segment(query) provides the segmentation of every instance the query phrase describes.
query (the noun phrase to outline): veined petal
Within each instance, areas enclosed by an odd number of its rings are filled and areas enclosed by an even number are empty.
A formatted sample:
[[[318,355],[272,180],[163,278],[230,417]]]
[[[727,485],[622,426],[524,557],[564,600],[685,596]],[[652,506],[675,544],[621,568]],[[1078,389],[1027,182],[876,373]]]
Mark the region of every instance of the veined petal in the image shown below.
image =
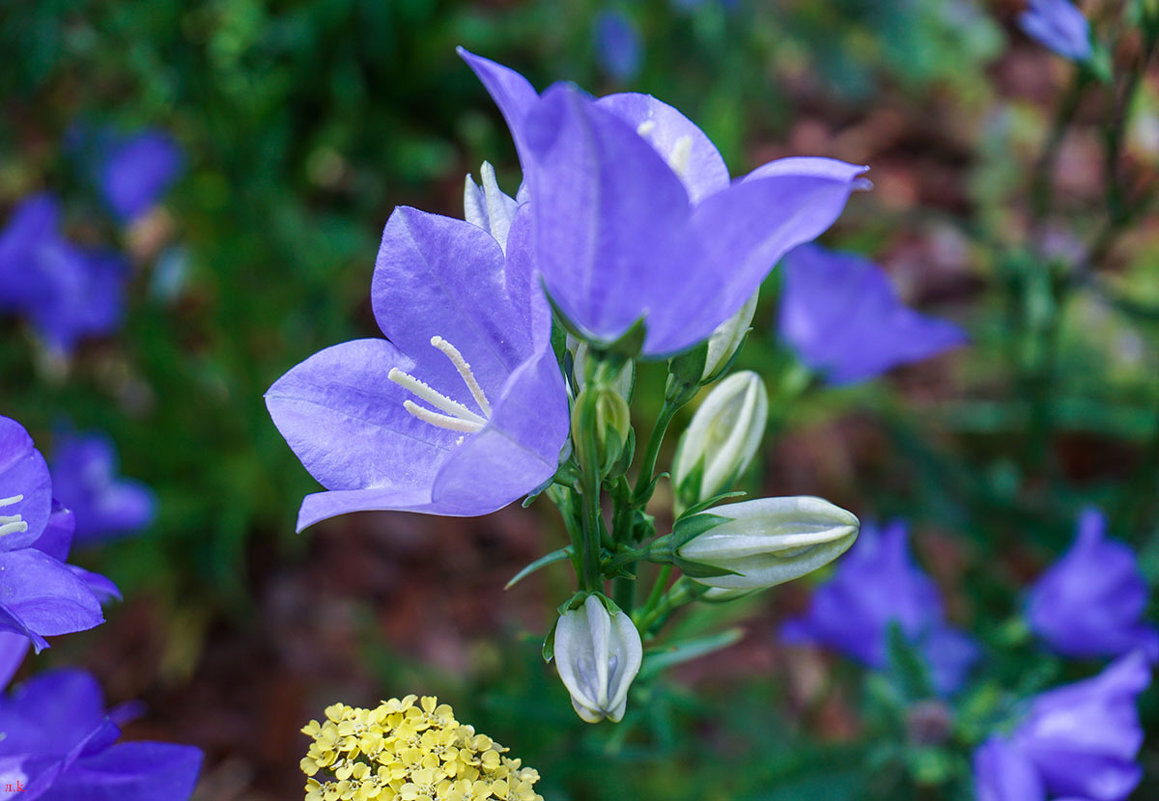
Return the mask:
[[[30,645],[30,641],[26,636],[6,631],[0,631],[0,691],[5,688],[22,663]]]
[[[0,696],[0,725],[8,736],[0,742],[0,753],[25,753],[64,756],[84,742],[102,725],[106,717],[103,692],[94,678],[88,673],[78,670],[54,670],[39,674],[23,682],[14,693]]]
[[[304,498],[300,508],[296,527],[299,532],[319,521],[344,514],[363,511],[407,511],[425,513],[431,513],[430,486],[389,486],[365,489],[328,491],[310,494]],[[438,514],[450,515],[446,511]]]
[[[115,745],[101,752],[79,759],[63,772],[52,788],[52,798],[61,801],[186,801],[194,791],[203,756],[198,748],[166,743],[130,742]]]
[[[10,522],[0,518],[0,524],[6,524],[14,529],[0,536],[0,552],[26,548],[38,539],[48,522],[51,510],[51,486],[49,473],[44,458],[34,446],[31,438],[23,426],[11,418],[0,417],[0,499],[4,504],[0,509],[0,516],[13,519],[18,516],[21,520]]]
[[[11,619],[0,625],[0,629],[41,637],[59,635],[88,629],[100,624],[104,620],[98,600],[86,582],[74,574],[68,566],[33,548],[0,553],[0,610],[7,612]],[[43,643],[32,637],[38,646],[43,647]]]
[[[475,73],[495,102],[507,123],[517,150],[526,170],[524,155],[526,147],[524,141],[523,126],[527,115],[538,98],[538,94],[530,82],[516,71],[485,58],[473,54],[459,46],[457,50],[459,55]]]

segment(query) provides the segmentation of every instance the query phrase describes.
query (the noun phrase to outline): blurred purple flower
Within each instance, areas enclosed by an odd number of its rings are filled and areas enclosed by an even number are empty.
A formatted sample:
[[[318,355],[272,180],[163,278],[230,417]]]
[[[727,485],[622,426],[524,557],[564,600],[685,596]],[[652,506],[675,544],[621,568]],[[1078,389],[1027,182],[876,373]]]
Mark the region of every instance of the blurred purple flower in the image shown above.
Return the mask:
[[[482,515],[496,510],[537,488],[555,473],[569,427],[568,406],[561,373],[550,345],[551,311],[534,282],[526,254],[527,225],[517,216],[508,234],[506,260],[499,242],[473,223],[400,207],[387,220],[370,290],[376,319],[389,340],[363,339],[326,348],[284,374],[265,395],[273,421],[308,471],[330,491],[306,496],[299,515],[299,529],[335,515],[362,510],[402,510],[454,516]]]
[[[828,646],[870,667],[883,670],[888,664],[888,635],[890,624],[895,622],[908,639],[925,655],[935,689],[942,694],[952,693],[962,686],[968,671],[979,656],[979,649],[970,637],[946,624],[940,594],[933,582],[913,564],[907,544],[906,525],[896,521],[879,531],[874,525],[863,525],[858,541],[838,564],[833,577],[815,590],[809,612],[802,618],[787,621],[780,630],[783,641],[790,643],[808,642]]]
[[[519,154],[529,198],[535,263],[552,298],[565,317],[591,339],[614,342],[643,318],[647,330],[643,352],[651,357],[674,353],[705,339],[752,296],[775,263],[792,247],[815,238],[836,220],[852,191],[868,185],[859,177],[867,168],[823,158],[788,158],[769,163],[732,183],[722,157],[703,131],[675,109],[647,95],[628,93],[594,99],[572,86],[558,83],[540,96],[525,78],[512,70],[459,49],[504,114]]]
[[[1077,61],[1084,61],[1091,56],[1092,48],[1088,22],[1080,10],[1069,0],[1029,0],[1028,8],[1019,17],[1019,24],[1027,35],[1062,56]]]
[[[73,515],[52,500],[50,476],[45,461],[22,426],[10,418],[0,417],[0,630],[21,634],[30,639],[38,652],[49,645],[44,637],[89,629],[103,622],[100,600],[116,593],[115,587],[106,579],[65,563],[73,532]]]
[[[105,334],[115,329],[121,321],[124,285],[128,277],[128,265],[118,254],[81,249],[64,239],[59,232],[60,204],[50,195],[43,193],[28,198],[17,207],[0,236],[0,310],[12,311],[28,317],[41,338],[53,349],[67,353],[86,335]]]
[[[1074,544],[1031,588],[1025,615],[1031,629],[1055,651],[1066,656],[1085,657],[1122,655],[1139,647],[1152,662],[1159,660],[1159,630],[1142,620],[1147,604],[1148,589],[1133,552],[1126,544],[1105,540],[1106,518],[1098,509],[1086,509],[1080,514]]]
[[[74,513],[76,519],[75,542],[91,542],[136,532],[151,522],[155,512],[155,496],[148,486],[138,480],[119,478],[117,453],[113,443],[108,437],[96,434],[81,436],[63,435],[54,450],[51,472],[54,496]]]
[[[0,730],[6,735],[0,739],[0,787],[11,785],[21,799],[52,801],[183,801],[192,795],[203,758],[199,748],[155,742],[115,743],[121,733],[119,725],[127,721],[129,706],[106,711],[101,691],[93,676],[78,670],[56,670],[31,678],[7,694],[0,695]],[[15,638],[0,634],[0,666],[17,662],[23,655],[23,645]],[[10,678],[0,671],[0,690]]]
[[[894,366],[926,359],[967,342],[967,335],[955,324],[921,315],[902,304],[884,272],[878,266],[855,255],[828,251],[818,246],[806,245],[795,249],[783,259],[785,274],[779,324],[780,332],[807,366],[822,373],[830,384],[849,384],[873,378]]]
[[[1096,677],[1048,691],[1037,696],[1013,735],[1014,746],[1033,764],[1049,792],[1056,795],[1071,795],[1095,801],[1123,801],[1140,782],[1142,772],[1135,760],[1144,737],[1136,706],[1136,698],[1150,683],[1150,665],[1142,652],[1136,651],[1117,660]]]
[[[603,10],[597,15],[593,31],[597,61],[602,69],[611,77],[620,82],[632,81],[639,73],[643,55],[643,46],[639,32],[631,19],[620,10]]]
[[[1014,744],[1004,737],[994,735],[974,752],[973,768],[976,796],[976,801],[1045,801],[1045,790],[1041,776],[1027,756]]]
[[[109,145],[102,161],[99,178],[100,189],[108,205],[123,222],[132,222],[155,206],[181,173],[184,167],[184,156],[176,141],[166,133],[156,130],[146,130]]]

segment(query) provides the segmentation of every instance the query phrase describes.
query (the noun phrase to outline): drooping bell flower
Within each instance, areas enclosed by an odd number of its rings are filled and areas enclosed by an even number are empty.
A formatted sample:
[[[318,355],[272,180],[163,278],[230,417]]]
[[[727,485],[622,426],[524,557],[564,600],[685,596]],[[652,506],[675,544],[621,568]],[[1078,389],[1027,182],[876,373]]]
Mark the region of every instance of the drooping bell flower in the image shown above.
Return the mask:
[[[570,421],[562,375],[550,346],[550,310],[534,283],[526,256],[526,229],[517,217],[508,237],[506,258],[499,242],[476,224],[403,207],[395,210],[386,224],[371,289],[374,314],[387,339],[363,339],[326,348],[284,374],[265,394],[275,424],[308,471],[329,491],[306,496],[299,515],[299,529],[334,515],[363,510],[398,510],[455,516],[491,513],[535,489],[555,473]]]
[[[1125,544],[1105,539],[1106,518],[1098,509],[1086,509],[1080,514],[1074,545],[1031,587],[1025,614],[1030,628],[1056,653],[1076,657],[1118,656],[1140,648],[1152,662],[1159,660],[1159,629],[1142,621],[1147,605],[1148,588],[1132,549]]]
[[[779,323],[779,330],[805,364],[824,375],[830,384],[845,384],[868,380],[898,365],[923,360],[965,343],[968,337],[953,323],[921,315],[902,304],[884,272],[874,264],[855,255],[829,251],[814,245],[804,245],[787,254],[782,265],[785,271]]]
[[[670,355],[707,338],[750,299],[765,276],[786,251],[819,235],[835,221],[853,190],[868,185],[859,176],[867,169],[825,158],[791,158],[770,162],[734,182],[713,142],[679,111],[645,94],[617,94],[596,100],[570,85],[556,84],[540,97],[523,76],[503,66],[460,50],[504,114],[519,154],[530,206],[534,263],[551,298],[568,322],[589,340],[612,343],[643,319],[646,332],[642,352],[649,356]]]
[[[1089,24],[1082,12],[1069,0],[1029,0],[1028,7],[1018,18],[1019,24],[1027,35],[1058,54],[1075,61],[1086,61],[1092,52]]]

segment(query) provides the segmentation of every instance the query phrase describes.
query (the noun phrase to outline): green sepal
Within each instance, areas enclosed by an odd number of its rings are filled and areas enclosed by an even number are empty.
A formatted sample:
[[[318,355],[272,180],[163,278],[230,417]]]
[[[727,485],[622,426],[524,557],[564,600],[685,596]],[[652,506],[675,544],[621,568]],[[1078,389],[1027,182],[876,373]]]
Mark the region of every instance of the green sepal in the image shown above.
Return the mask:
[[[708,342],[705,340],[671,359],[668,365],[670,380],[687,387],[699,386],[706,362],[708,350]]]
[[[671,547],[674,552],[696,537],[728,521],[729,518],[719,515],[715,515],[708,512],[702,512],[698,514],[682,516],[675,524],[671,535],[672,541]]]
[[[546,566],[570,558],[574,553],[574,546],[568,545],[539,558],[526,566],[521,570],[505,585],[504,589],[509,589],[517,583],[529,575]]]
[[[554,637],[559,618],[557,617],[551,626],[544,640],[541,653],[545,662],[550,664],[554,657]]]
[[[636,443],[636,436],[634,428],[630,428],[619,458],[609,469],[607,474],[607,478],[616,478],[625,475],[634,458]]]
[[[644,656],[642,667],[638,675],[642,679],[653,675],[676,665],[681,664],[731,646],[744,637],[744,630],[740,628],[732,628],[725,631],[710,635],[685,641],[650,652]]]
[[[685,518],[700,514],[706,510],[715,506],[722,501],[747,495],[745,491],[732,491],[724,493],[718,494],[687,508],[680,516],[678,523]]]
[[[737,571],[709,564],[683,559],[678,556],[673,559],[673,564],[687,576],[694,579],[701,578],[710,578],[733,575],[740,575]]]
[[[717,370],[712,375],[704,376],[701,382],[701,387],[714,382],[730,372],[738,358],[741,351],[746,343],[753,329],[751,325],[745,332],[739,341],[736,348],[726,362]]]

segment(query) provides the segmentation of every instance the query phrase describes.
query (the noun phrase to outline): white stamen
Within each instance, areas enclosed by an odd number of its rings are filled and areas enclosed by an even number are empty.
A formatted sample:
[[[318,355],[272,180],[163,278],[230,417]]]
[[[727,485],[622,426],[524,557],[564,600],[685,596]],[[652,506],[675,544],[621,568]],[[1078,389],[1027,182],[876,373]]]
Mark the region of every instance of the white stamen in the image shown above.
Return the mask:
[[[481,387],[472,372],[470,366],[465,360],[460,351],[446,340],[439,336],[431,337],[431,345],[445,354],[450,360],[464,381],[483,414],[489,418],[491,414],[491,407]]]
[[[20,513],[15,515],[0,515],[0,537],[10,534],[17,533],[24,533],[28,528],[28,524],[22,520]],[[0,499],[0,508],[10,506],[23,500],[23,494]]]
[[[429,403],[436,408],[458,419],[483,424],[487,421],[460,403],[449,398],[438,392],[422,381],[394,367],[388,372],[388,379],[406,389],[419,398]]]
[[[656,127],[657,123],[654,120],[650,119],[643,122],[638,126],[637,131],[638,135],[645,137],[649,135]]]
[[[416,418],[435,426],[446,429],[471,433],[475,433],[481,430],[485,426],[485,422],[476,422],[438,413],[425,408],[408,399],[403,404],[405,409]],[[460,436],[455,444],[460,444],[464,439]]]
[[[686,170],[691,157],[692,143],[692,138],[688,134],[679,138],[674,144],[669,156],[668,161],[670,166],[676,174],[682,176]]]

